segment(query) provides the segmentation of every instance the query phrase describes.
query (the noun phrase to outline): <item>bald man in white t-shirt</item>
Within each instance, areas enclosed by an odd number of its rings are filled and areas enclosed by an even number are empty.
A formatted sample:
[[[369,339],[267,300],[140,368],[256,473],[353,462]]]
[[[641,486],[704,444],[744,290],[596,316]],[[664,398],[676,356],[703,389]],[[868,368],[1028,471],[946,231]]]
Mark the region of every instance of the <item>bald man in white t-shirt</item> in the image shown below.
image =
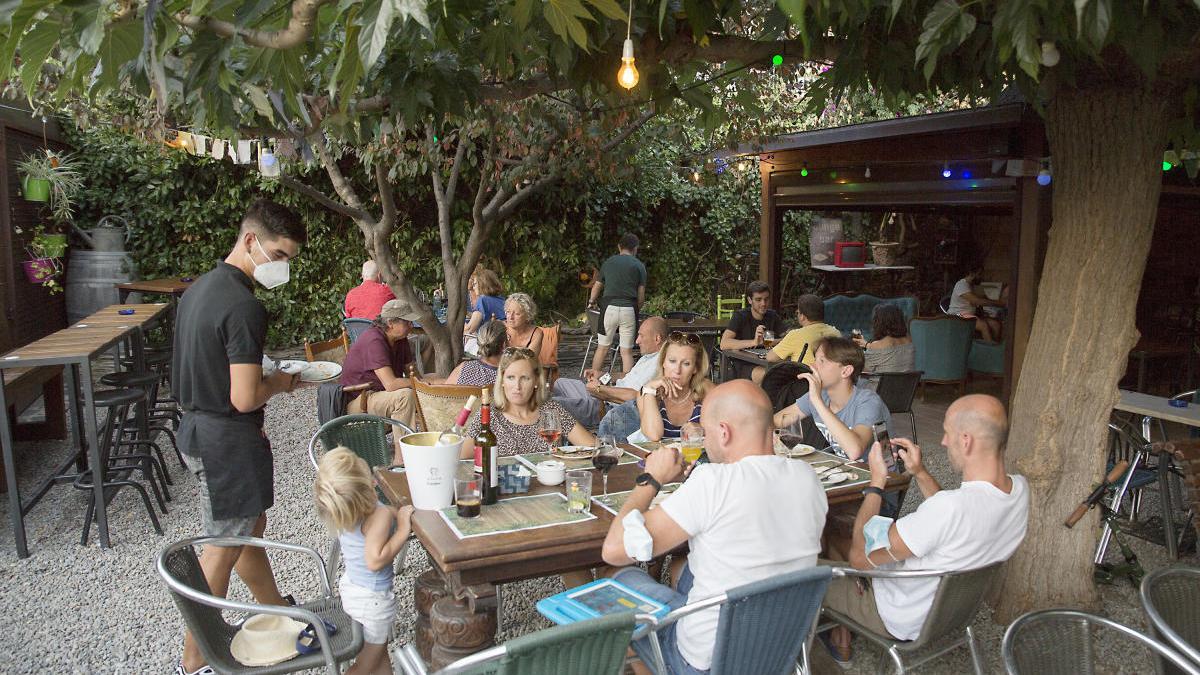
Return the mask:
[[[962,571],[981,568],[1011,558],[1026,534],[1030,492],[1023,476],[1007,474],[1004,457],[1008,426],[1005,410],[999,399],[984,395],[971,395],[956,400],[945,413],[943,440],[952,468],[963,475],[959,489],[943,490],[922,464],[921,448],[907,439],[893,439],[898,454],[926,498],[916,511],[893,522],[887,530],[887,545],[867,554],[864,528],[879,512],[888,471],[878,442],[869,451],[871,480],[854,525],[849,561],[855,569],[931,570]],[[864,589],[853,578],[834,578],[825,597],[825,605],[850,617],[874,631],[901,640],[915,640],[931,608],[939,579],[876,579]],[[849,632],[839,627],[827,640],[836,661],[849,661]]]

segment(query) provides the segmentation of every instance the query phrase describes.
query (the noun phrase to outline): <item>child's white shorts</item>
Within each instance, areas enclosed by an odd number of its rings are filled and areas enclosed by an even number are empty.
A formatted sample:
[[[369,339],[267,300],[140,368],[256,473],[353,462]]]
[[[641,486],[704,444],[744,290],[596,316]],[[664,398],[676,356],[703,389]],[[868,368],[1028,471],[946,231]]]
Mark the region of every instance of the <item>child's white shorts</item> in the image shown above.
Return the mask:
[[[382,591],[375,591],[358,586],[343,576],[339,583],[339,592],[344,610],[349,616],[362,625],[364,634],[364,642],[374,644],[385,644],[389,641],[397,612],[395,595],[392,590]]]

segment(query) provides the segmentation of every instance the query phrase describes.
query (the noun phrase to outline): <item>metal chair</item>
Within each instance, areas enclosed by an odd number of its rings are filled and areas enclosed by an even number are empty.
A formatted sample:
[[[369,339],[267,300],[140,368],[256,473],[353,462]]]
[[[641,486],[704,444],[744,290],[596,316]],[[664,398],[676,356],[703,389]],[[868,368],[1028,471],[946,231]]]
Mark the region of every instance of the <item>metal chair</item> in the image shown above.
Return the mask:
[[[1096,652],[1093,642],[1093,628],[1104,628],[1112,634],[1140,643],[1187,675],[1200,675],[1200,669],[1166,645],[1129,627],[1104,617],[1076,610],[1062,609],[1050,609],[1028,613],[1015,620],[1006,630],[1002,644],[1002,654],[1006,671],[1010,675],[1065,675],[1090,674],[1096,671]]]
[[[587,318],[589,330],[589,339],[583,357],[579,374],[581,379],[585,369],[589,367],[591,362],[588,356],[594,342],[599,350],[598,338],[598,334],[600,330],[601,316],[598,309],[588,308],[585,313]],[[615,360],[619,350],[619,344],[615,339],[610,346],[610,361],[608,370],[610,373],[615,363]]]
[[[636,620],[645,618],[628,611],[550,628],[517,638],[459,660],[437,672],[438,675],[481,675],[485,673],[503,675],[618,675],[622,671]],[[427,671],[414,645],[409,643],[393,651],[398,670],[406,675],[426,675]]]
[[[352,345],[360,334],[374,325],[374,322],[368,319],[356,318],[345,318],[342,322],[349,344]]]
[[[656,632],[690,614],[719,607],[719,616],[710,670],[712,674],[737,673],[781,674],[794,672],[798,660],[805,651],[821,609],[821,603],[833,573],[833,567],[815,566],[743,585],[719,595],[689,603],[656,622],[651,616],[644,620],[650,626],[648,635],[655,663],[647,665],[660,675],[667,673]]]
[[[342,610],[340,600],[333,594],[323,561],[315,550],[302,546],[249,537],[195,537],[168,545],[158,556],[156,566],[198,647],[213,669],[221,673],[271,674],[296,672],[323,666],[329,675],[339,674],[338,664],[353,659],[363,647],[362,627]],[[280,606],[234,601],[212,595],[194,548],[197,544],[223,546],[250,546],[303,553],[315,561],[321,585],[321,598],[296,606]],[[239,627],[225,621],[221,611],[230,611],[282,615],[312,626],[319,637],[320,653],[301,655],[273,666],[246,667],[232,657],[229,646]],[[326,621],[334,625],[337,631],[330,635],[325,626]]]
[[[917,639],[910,641],[903,641],[875,633],[846,616],[827,607],[821,613],[882,648],[879,669],[882,673],[889,658],[902,675],[908,667],[915,667],[931,661],[965,644],[969,647],[975,674],[980,675],[984,672],[981,654],[975,640],[971,624],[991,585],[1003,566],[1002,561],[978,569],[954,572],[937,571],[875,570],[858,570],[851,568],[834,568],[834,575],[889,579],[940,578],[940,583]],[[934,650],[906,666],[904,659],[929,650]],[[822,632],[833,624],[824,624],[816,632]],[[804,665],[807,669],[807,653]]]
[[[1162,487],[1157,468],[1148,465],[1148,457],[1155,454],[1151,445],[1135,430],[1110,422],[1108,426],[1110,431],[1109,467],[1122,460],[1130,461],[1130,467],[1120,480],[1117,489],[1113,491],[1108,508],[1118,514],[1126,495],[1130,495],[1129,521],[1137,521],[1142,501],[1142,491],[1157,482]],[[1105,522],[1094,558],[1094,564],[1102,564],[1113,535],[1111,524]],[[1168,553],[1175,552],[1182,537],[1182,529],[1177,541],[1167,543]],[[1162,518],[1170,518],[1169,501],[1159,500],[1163,507]],[[1160,462],[1168,460],[1159,457]]]
[[[559,373],[558,352],[561,335],[561,326],[556,323],[552,325],[537,327],[542,333],[542,340],[538,358],[547,376],[547,386],[552,386]]]
[[[868,377],[876,381],[876,393],[884,402],[891,414],[905,414],[909,416],[912,433],[912,439],[914,443],[918,442],[916,421],[912,405],[923,371],[916,371],[863,374],[864,377]]]
[[[415,417],[417,425],[424,431],[440,431],[449,429],[454,425],[457,415],[471,396],[481,397],[483,388],[469,385],[459,385],[429,384],[417,378],[412,378],[410,382],[415,394]]]
[[[1144,577],[1140,589],[1140,595],[1143,607],[1149,619],[1151,636],[1169,645],[1200,668],[1200,568],[1176,566],[1160,569]],[[1159,674],[1182,672],[1160,655],[1157,666]]]

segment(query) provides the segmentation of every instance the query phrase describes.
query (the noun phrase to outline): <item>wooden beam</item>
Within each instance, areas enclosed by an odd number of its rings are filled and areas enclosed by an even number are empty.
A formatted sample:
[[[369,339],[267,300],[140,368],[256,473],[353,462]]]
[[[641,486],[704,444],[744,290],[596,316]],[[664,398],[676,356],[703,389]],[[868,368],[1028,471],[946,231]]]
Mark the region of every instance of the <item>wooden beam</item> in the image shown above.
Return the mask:
[[[769,165],[760,164],[761,190],[760,238],[759,259],[759,277],[771,286],[772,294],[772,304],[777,310],[780,306],[782,298],[780,285],[782,257],[782,236],[781,217],[776,201],[773,171]]]
[[[1051,215],[1051,188],[1039,186],[1034,176],[1016,178],[1016,198],[1013,211],[1014,229],[1013,233],[1008,302],[1008,315],[1005,325],[1005,374],[1003,393],[1004,399],[1011,404],[1027,348],[1037,304],[1037,291]],[[1043,128],[1040,124],[1027,124],[1023,130],[1022,149],[1025,157],[1044,157],[1046,144]]]

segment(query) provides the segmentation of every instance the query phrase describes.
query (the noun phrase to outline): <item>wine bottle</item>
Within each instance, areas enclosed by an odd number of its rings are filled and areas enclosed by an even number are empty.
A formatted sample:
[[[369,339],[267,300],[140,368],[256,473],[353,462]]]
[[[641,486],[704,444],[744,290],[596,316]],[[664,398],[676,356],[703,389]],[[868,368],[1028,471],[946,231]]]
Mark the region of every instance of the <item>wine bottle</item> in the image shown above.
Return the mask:
[[[483,401],[480,412],[481,429],[475,439],[476,472],[481,483],[482,504],[489,505],[496,503],[499,494],[498,473],[498,447],[495,436],[490,427],[490,419],[491,413],[489,392],[485,389],[483,393]]]
[[[470,415],[475,404],[478,400],[477,396],[472,395],[468,399],[458,414],[453,425],[448,429],[439,434],[438,441],[439,445],[444,436],[450,434],[457,435],[462,438],[465,424]]]

